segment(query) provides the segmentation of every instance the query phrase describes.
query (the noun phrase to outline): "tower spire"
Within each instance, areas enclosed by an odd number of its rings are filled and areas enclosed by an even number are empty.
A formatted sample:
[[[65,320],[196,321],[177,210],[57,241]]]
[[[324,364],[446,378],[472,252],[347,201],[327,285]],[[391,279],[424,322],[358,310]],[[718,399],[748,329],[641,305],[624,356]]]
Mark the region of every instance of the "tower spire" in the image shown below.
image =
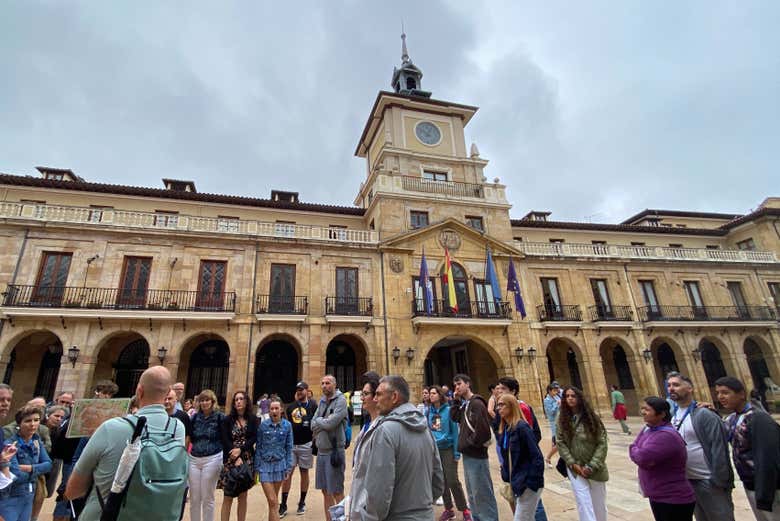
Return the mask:
[[[402,31],[401,35],[402,45],[402,53],[401,58],[402,62],[400,68],[394,68],[391,83],[393,90],[397,93],[422,97],[427,98],[431,96],[431,92],[423,91],[421,87],[422,71],[416,66],[415,66],[409,56],[406,41],[406,35],[402,19]]]
[[[401,60],[402,58],[402,63],[406,63],[410,61],[410,60],[407,48],[406,40],[406,36],[403,25],[403,21],[402,23],[402,32],[401,36],[402,42],[402,53]]]

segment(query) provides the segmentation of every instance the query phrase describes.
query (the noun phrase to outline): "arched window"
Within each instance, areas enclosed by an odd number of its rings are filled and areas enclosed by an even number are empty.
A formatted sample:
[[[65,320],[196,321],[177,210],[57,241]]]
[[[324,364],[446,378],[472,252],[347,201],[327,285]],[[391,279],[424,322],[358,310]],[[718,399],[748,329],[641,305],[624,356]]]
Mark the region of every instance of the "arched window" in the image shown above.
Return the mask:
[[[458,309],[458,315],[471,316],[470,300],[468,290],[467,278],[466,273],[462,266],[453,262],[451,264],[453,277],[453,281]],[[449,291],[448,287],[449,283],[442,283],[442,293],[444,297],[446,310],[448,310],[454,307],[448,300]],[[446,267],[443,265],[441,273],[445,273]]]
[[[335,377],[340,388],[345,391],[356,389],[356,359],[355,354],[351,346],[342,341],[335,341],[328,344],[326,355],[326,373],[331,374]]]
[[[148,362],[150,351],[148,343],[145,339],[139,339],[132,342],[125,347],[120,354],[115,365],[115,381],[119,389],[116,397],[129,397],[134,395],[139,380],[141,375],[148,367]]]
[[[206,389],[210,389],[214,391],[220,404],[226,404],[227,383],[229,364],[229,348],[226,342],[219,340],[209,340],[199,345],[193,352],[190,358],[189,372],[186,392],[186,396],[194,396]]]
[[[711,342],[705,340],[701,342],[700,346],[701,352],[701,360],[709,386],[714,388],[715,382],[718,378],[728,375],[727,374],[719,349]]]
[[[582,384],[581,376],[579,370],[576,354],[573,349],[569,348],[567,352],[567,363],[570,374],[572,385],[584,391]]]
[[[660,368],[660,374],[662,378],[666,378],[666,375],[671,372],[678,372],[679,369],[673,349],[668,344],[664,343],[659,346],[657,354]]]
[[[613,358],[618,380],[618,385],[620,389],[634,389],[634,384],[630,369],[624,349],[620,346],[615,346],[613,349]]]
[[[48,402],[53,399],[58,377],[63,352],[61,344],[58,342],[48,347],[43,356],[36,381],[36,385],[33,396],[44,396]]]

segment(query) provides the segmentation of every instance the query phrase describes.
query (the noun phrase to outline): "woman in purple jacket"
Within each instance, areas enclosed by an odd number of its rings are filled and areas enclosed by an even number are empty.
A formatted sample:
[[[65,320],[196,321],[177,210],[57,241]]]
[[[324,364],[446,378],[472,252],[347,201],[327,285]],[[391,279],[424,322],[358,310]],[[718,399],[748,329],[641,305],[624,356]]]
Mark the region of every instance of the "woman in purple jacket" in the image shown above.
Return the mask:
[[[693,490],[686,477],[686,467],[687,453],[684,440],[670,423],[671,416],[669,403],[660,397],[648,397],[642,402],[641,411],[646,425],[629,448],[631,460],[638,465],[639,480],[643,494],[650,499],[651,508],[656,521],[692,521],[695,504],[695,498]]]

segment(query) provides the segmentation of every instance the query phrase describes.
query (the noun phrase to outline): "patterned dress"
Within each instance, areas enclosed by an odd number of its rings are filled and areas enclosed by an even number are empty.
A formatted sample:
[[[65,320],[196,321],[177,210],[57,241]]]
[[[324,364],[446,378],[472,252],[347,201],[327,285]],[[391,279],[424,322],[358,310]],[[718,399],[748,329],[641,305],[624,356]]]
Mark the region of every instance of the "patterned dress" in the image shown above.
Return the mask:
[[[233,447],[236,448],[241,447],[245,445],[247,429],[246,424],[240,425],[237,421],[233,425],[231,432],[233,441]],[[222,489],[229,470],[236,465],[228,459],[220,473],[219,479],[217,485],[217,489]],[[248,462],[251,466],[252,462],[252,455],[248,450],[243,450],[240,456],[242,462]]]

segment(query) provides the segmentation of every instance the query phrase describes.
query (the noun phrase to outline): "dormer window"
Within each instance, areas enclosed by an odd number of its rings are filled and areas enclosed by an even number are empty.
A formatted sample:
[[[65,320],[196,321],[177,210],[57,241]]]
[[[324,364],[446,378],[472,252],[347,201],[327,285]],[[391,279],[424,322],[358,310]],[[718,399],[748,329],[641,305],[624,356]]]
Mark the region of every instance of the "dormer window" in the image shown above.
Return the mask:
[[[60,181],[62,181],[64,177],[63,173],[59,173],[47,172],[45,175],[45,179]]]
[[[195,193],[197,192],[194,181],[179,180],[171,179],[162,179],[165,187],[168,190],[183,192],[190,192]]]
[[[272,190],[271,195],[271,200],[280,202],[297,203],[299,202],[299,193],[295,192],[276,190]]]
[[[406,89],[409,90],[415,90],[416,88],[416,82],[414,78],[412,77],[407,77],[406,80]]]

